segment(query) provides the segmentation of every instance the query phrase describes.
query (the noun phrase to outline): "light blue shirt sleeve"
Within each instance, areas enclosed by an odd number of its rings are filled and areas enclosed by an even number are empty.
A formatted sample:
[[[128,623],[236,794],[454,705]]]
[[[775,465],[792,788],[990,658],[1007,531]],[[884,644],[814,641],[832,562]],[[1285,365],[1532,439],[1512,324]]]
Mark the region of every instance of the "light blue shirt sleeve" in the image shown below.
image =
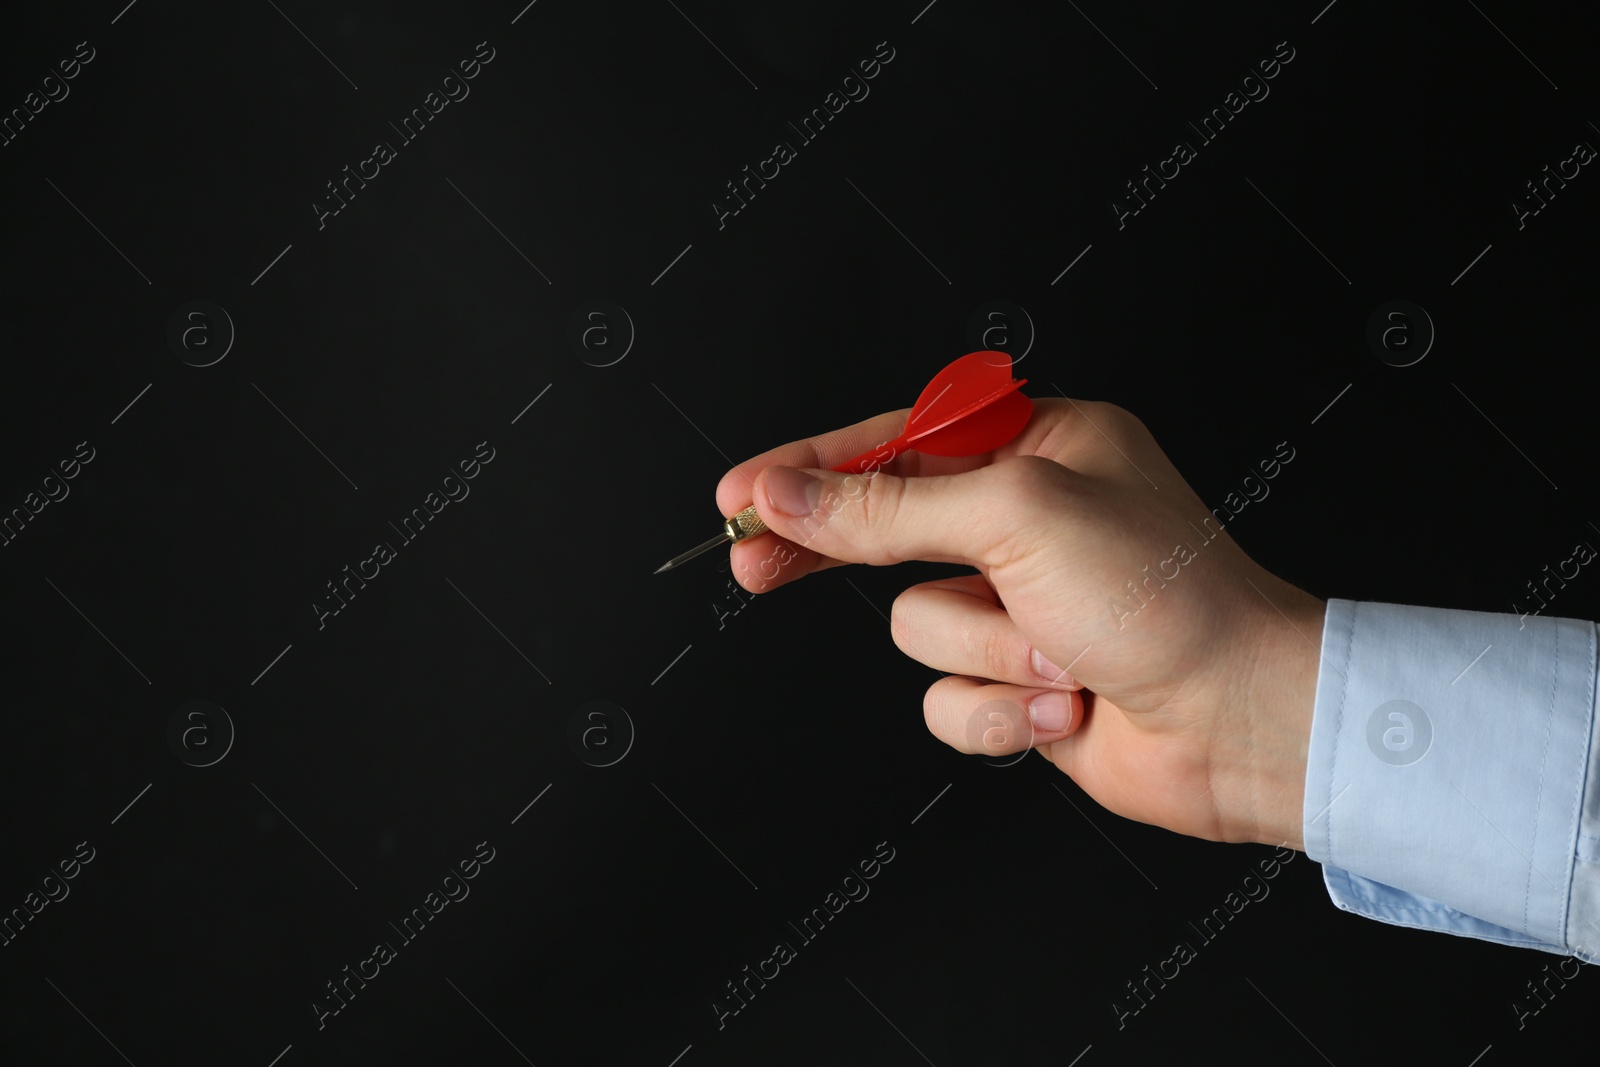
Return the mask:
[[[1336,907],[1395,925],[1446,932],[1600,962],[1600,737],[1596,727],[1596,625],[1588,621],[1337,600],[1327,601],[1304,798],[1303,831],[1307,854],[1323,866],[1325,884]]]

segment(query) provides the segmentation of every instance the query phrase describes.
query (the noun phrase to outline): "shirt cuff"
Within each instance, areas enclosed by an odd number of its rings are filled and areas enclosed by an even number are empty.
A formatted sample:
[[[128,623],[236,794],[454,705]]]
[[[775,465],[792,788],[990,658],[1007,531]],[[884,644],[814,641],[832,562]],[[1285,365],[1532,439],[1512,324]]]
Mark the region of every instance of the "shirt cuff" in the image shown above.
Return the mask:
[[[1584,621],[1339,600],[1327,602],[1304,798],[1303,831],[1307,854],[1324,866],[1324,881],[1335,906],[1379,921],[1561,953],[1600,963],[1600,790],[1589,768],[1600,767],[1600,736],[1595,732],[1596,627]]]

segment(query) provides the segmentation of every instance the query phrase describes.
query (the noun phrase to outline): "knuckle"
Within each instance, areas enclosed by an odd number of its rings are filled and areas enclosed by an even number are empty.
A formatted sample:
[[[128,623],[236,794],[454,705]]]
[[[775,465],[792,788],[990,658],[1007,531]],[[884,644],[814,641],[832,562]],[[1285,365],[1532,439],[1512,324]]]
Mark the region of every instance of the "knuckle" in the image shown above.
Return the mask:
[[[969,629],[964,636],[969,652],[982,667],[986,677],[999,680],[1021,675],[1021,668],[1027,666],[1029,651],[1018,635],[1012,635],[991,627],[985,627],[978,630]]]
[[[864,488],[860,493],[860,527],[867,532],[884,529],[892,525],[899,500],[900,480],[874,476],[857,476],[864,484]]]
[[[1107,402],[1095,402],[1091,413],[1096,422],[1118,446],[1126,448],[1131,444],[1151,437],[1148,428],[1134,413],[1116,404]]]
[[[1046,546],[1053,531],[1058,530],[1063,519],[1072,516],[1073,504],[1085,488],[1084,483],[1059,462],[1044,456],[1026,455],[1011,458],[989,467],[990,482],[981,505],[984,513],[1007,516],[1006,524],[991,535],[990,551],[987,561],[992,567],[1003,570]]]
[[[872,565],[896,562],[886,547],[901,509],[905,485],[901,479],[875,472],[869,475],[853,475],[846,479],[840,491],[844,501],[839,510],[849,507],[855,513],[850,525],[867,555],[862,561]]]
[[[1001,487],[1009,502],[1019,500],[1032,503],[1050,493],[1059,492],[1067,483],[1066,468],[1046,455],[1018,455],[993,466],[996,475],[1003,483]]]

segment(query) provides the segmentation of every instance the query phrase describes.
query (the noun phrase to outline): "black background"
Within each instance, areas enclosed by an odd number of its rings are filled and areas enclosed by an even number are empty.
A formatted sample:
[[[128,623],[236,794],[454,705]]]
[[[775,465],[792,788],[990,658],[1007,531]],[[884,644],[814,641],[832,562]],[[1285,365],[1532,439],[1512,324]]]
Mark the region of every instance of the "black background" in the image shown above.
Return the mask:
[[[1153,1063],[1225,1055],[1294,1062],[1523,1062],[1556,1054],[1584,1022],[1595,980],[1585,972],[1521,1030],[1510,1004],[1555,956],[1378,924],[1337,911],[1304,855],[1122,1030],[1110,1005],[1272,850],[1191,840],[1107,814],[1039,757],[996,769],[930,737],[919,704],[935,673],[897,652],[884,619],[897,591],[949,567],[830,570],[731,612],[723,551],[654,577],[656,565],[716,531],[713,487],[733,461],[910,403],[933,372],[966,350],[973,310],[998,298],[1026,309],[1037,335],[1016,369],[1032,393],[1112,400],[1138,413],[1209,504],[1287,439],[1298,456],[1228,531],[1268,568],[1319,595],[1507,611],[1529,581],[1596,534],[1593,477],[1575,431],[1590,426],[1595,178],[1587,167],[1520,230],[1511,202],[1580,140],[1600,145],[1589,30],[1566,12],[1505,5],[1157,5],[629,3],[108,3],[8,8],[0,32],[0,106],[8,112],[84,39],[96,56],[0,155],[6,251],[0,507],[7,514],[85,439],[96,458],[0,555],[6,622],[4,910],[85,839],[97,856],[0,954],[0,1045],[35,1063],[645,1063]],[[882,841],[896,851],[870,889],[720,1031],[711,1002]],[[310,604],[485,439],[496,452],[470,489],[320,631]],[[1269,88],[1120,231],[1109,204],[1283,40],[1296,51]],[[320,1031],[311,1004],[483,840],[496,852],[470,889]],[[882,40],[896,51],[869,89],[720,230],[712,202]],[[318,227],[312,204],[483,40],[496,57],[342,212]],[[1425,307],[1438,336],[1420,363],[1391,367],[1365,341],[1369,315],[1396,298]],[[166,738],[173,711],[194,698],[225,707],[238,736],[214,766],[188,767]],[[224,360],[195,368],[165,338],[174,311],[197,298],[224,307],[238,335]],[[623,760],[602,769],[568,731],[592,700],[625,708],[635,736]],[[594,351],[568,344],[573,311],[596,298],[625,307],[636,337]],[[1585,574],[1549,613],[1593,618],[1600,592]],[[606,755],[629,731],[613,711]]]

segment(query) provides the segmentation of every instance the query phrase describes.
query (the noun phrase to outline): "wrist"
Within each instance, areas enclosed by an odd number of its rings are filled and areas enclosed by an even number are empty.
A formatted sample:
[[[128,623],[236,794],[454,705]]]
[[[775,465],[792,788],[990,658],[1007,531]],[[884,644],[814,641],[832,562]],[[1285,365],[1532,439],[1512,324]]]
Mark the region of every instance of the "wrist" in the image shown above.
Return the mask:
[[[1233,720],[1245,750],[1238,753],[1239,783],[1233,792],[1237,810],[1230,839],[1288,846],[1303,851],[1304,789],[1320,661],[1325,602],[1275,578],[1257,583],[1268,600],[1256,617],[1254,650],[1246,670],[1240,672],[1244,687],[1239,696],[1241,715]]]

